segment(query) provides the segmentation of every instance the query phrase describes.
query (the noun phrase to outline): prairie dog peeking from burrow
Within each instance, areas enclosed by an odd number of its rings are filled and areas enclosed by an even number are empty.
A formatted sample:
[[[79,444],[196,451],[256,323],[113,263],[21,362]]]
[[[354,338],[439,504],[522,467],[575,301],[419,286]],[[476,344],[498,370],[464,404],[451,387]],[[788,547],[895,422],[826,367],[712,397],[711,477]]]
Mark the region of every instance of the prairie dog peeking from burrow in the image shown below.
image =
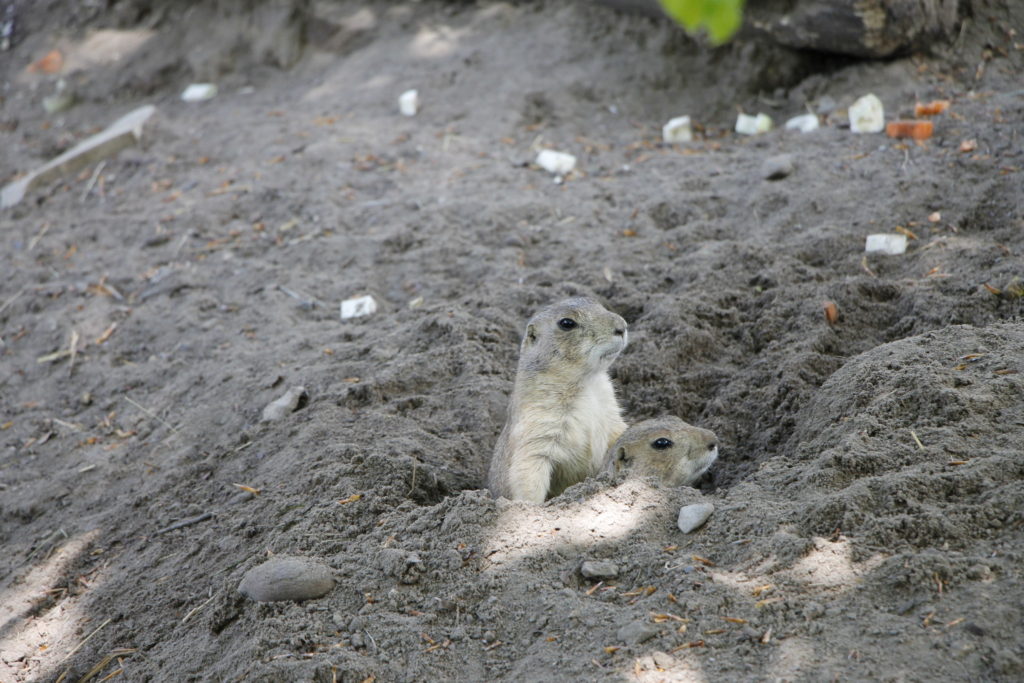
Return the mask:
[[[573,297],[548,306],[537,313],[528,322],[522,341],[515,382],[509,404],[507,420],[496,445],[489,472],[488,484],[493,495],[539,503],[562,492],[566,488],[598,472],[608,448],[626,428],[607,369],[627,344],[627,326],[623,318],[589,297]]]
[[[714,433],[709,430],[695,427],[674,416],[664,416],[635,424],[627,429],[606,453],[602,467],[602,471],[617,472],[625,470],[638,476],[654,476],[667,486],[692,485],[718,458],[718,442]]]

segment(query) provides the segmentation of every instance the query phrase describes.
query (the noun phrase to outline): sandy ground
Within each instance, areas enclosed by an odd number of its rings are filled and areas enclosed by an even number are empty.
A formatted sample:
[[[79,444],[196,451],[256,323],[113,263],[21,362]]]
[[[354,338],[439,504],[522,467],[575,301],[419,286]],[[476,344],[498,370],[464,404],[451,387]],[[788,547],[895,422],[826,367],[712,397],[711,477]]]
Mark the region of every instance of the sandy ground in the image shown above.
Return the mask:
[[[1,58],[0,176],[10,181],[144,102],[159,107],[141,145],[41,191],[0,216],[0,681],[167,680],[1020,680],[1024,658],[1024,374],[1023,12],[1017,3],[977,1],[957,42],[928,54],[872,64],[784,51],[750,36],[711,52],[663,23],[579,3],[315,3],[309,46],[291,56],[286,20],[247,53],[223,38],[247,18],[193,13],[69,9],[70,2],[18,3],[19,39]],[[524,321],[541,305],[572,292],[590,292],[628,320],[632,342],[612,371],[629,422],[670,412],[719,434],[722,458],[698,488],[664,489],[645,482],[590,479],[540,507],[493,499],[480,488],[505,409]],[[323,599],[257,604],[236,592],[242,575],[274,554],[308,557],[329,567],[338,583]],[[910,114],[916,100],[951,99],[932,139],[917,145],[843,128],[845,107],[867,91],[883,99],[891,118]],[[730,132],[737,108],[783,120],[808,109],[824,112],[822,130],[744,138]],[[530,163],[544,146],[575,153],[580,167],[560,184]],[[901,229],[914,236],[904,256],[864,255],[865,235]],[[309,400],[280,422],[260,423],[264,405],[299,384]],[[679,506],[701,500],[717,507],[704,528],[685,536],[674,525]],[[661,146],[661,124],[684,113],[700,124],[695,143]],[[62,75],[80,103],[51,117],[40,105]],[[372,293],[381,310],[359,320],[339,321],[340,300]],[[215,100],[187,105],[177,97],[188,82],[209,79],[221,86]],[[67,58],[61,74],[29,73],[25,67],[57,46]],[[583,560],[613,560],[619,575],[600,582],[579,575]],[[780,181],[764,179],[765,160],[789,153],[794,171]],[[423,109],[414,119],[398,115],[397,95],[418,87]],[[835,302],[839,320],[827,323],[822,302]]]

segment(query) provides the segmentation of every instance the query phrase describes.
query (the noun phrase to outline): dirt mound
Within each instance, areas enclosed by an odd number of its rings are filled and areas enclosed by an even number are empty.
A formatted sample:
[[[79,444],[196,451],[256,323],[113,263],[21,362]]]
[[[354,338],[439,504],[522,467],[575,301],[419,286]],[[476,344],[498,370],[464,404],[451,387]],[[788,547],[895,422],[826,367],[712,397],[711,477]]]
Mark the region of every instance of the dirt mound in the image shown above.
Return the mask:
[[[652,18],[620,16],[590,3],[281,3],[306,13],[302,55],[284,72],[265,43],[235,41],[262,25],[292,31],[294,14],[247,14],[240,3],[116,3],[111,11],[58,13],[16,2],[20,34],[3,62],[4,178],[26,172],[143,102],[159,107],[139,146],[33,194],[3,216],[0,297],[0,679],[24,682],[121,674],[131,680],[619,680],[955,678],[1014,679],[1021,677],[1021,366],[1024,221],[1021,72],[1024,56],[1005,27],[1020,23],[1019,7],[978,1],[958,43],[930,54],[872,64],[820,58],[749,37],[712,51]],[[669,413],[718,433],[722,457],[697,488],[670,490],[601,475],[538,507],[493,500],[480,489],[503,420],[523,324],[539,306],[578,291],[596,296],[630,323],[630,344],[611,370],[629,422]],[[236,591],[243,575],[272,555],[299,556],[330,568],[337,587],[306,603],[255,603]],[[876,92],[893,118],[910,115],[916,99],[951,99],[930,140],[917,144],[847,130],[844,109],[865,92]],[[818,110],[824,127],[806,135],[780,129],[751,139],[731,133],[737,107],[776,119]],[[60,74],[25,71],[54,48],[69,57],[114,44],[125,50]],[[574,153],[580,166],[559,182],[530,163],[542,147]],[[74,108],[41,121],[41,103],[63,76],[79,98]],[[696,142],[662,146],[662,123],[683,113],[695,118]],[[299,385],[308,397],[280,421],[262,422],[263,406]],[[675,525],[680,505],[714,503],[708,523],[685,536]],[[905,255],[864,254],[866,234],[907,234]],[[369,293],[380,309],[366,318],[339,321],[339,302]],[[196,105],[179,101],[183,87],[197,78],[217,80],[218,97]],[[415,119],[398,114],[397,95],[415,86],[423,103]],[[770,181],[764,166],[786,154],[790,175]],[[220,30],[181,32],[220,16]],[[604,574],[585,577],[581,565],[598,560]]]

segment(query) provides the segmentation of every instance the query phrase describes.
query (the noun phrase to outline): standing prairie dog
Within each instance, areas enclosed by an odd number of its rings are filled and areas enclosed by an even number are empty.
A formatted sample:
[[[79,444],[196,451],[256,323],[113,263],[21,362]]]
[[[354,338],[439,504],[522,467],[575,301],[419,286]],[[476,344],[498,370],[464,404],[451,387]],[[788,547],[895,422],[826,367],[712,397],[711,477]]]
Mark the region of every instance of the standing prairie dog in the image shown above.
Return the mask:
[[[602,471],[617,472],[628,468],[633,475],[656,477],[669,487],[693,484],[718,458],[717,438],[713,432],[693,426],[674,416],[663,416],[658,418],[644,421],[629,427],[606,453],[602,467]]]
[[[521,346],[516,378],[508,410],[507,421],[499,437],[490,466],[488,484],[493,496],[540,503],[599,470],[607,449],[626,428],[607,370],[627,344],[627,325],[623,318],[588,297],[573,297],[541,309],[528,323]]]

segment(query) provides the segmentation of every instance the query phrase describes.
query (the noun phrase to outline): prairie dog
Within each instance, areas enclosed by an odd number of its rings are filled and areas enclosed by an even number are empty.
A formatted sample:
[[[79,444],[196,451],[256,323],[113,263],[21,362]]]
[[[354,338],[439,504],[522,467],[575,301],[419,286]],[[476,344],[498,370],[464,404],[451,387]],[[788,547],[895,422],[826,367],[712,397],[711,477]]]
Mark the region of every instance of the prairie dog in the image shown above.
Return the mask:
[[[626,469],[639,476],[655,476],[668,486],[692,485],[719,457],[716,435],[708,430],[692,426],[675,416],[663,416],[658,418],[644,421],[629,427],[606,453],[602,470],[616,472]]]
[[[627,344],[627,326],[625,320],[589,297],[573,297],[548,306],[534,315],[528,323],[522,341],[515,382],[510,401],[506,423],[498,439],[490,466],[488,484],[493,496],[540,503],[598,471],[608,448],[626,428],[607,369]]]

